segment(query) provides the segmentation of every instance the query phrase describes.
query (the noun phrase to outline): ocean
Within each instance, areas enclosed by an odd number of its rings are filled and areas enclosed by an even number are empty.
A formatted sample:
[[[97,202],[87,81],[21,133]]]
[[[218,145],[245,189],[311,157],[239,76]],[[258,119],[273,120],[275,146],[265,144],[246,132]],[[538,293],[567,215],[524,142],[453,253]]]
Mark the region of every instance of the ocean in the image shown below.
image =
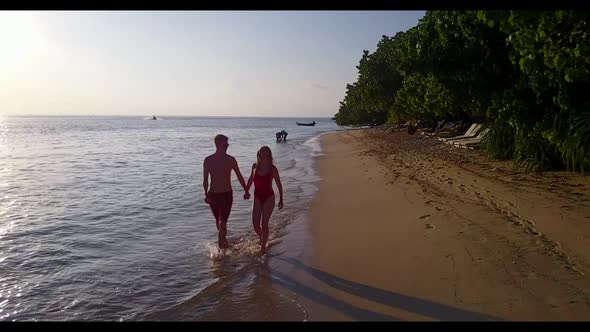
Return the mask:
[[[321,154],[319,134],[340,129],[331,119],[175,117],[163,117],[155,121],[148,117],[30,117],[0,117],[0,320],[28,321],[33,320],[99,320],[118,321],[141,320],[258,320],[278,318],[304,320],[304,315],[288,295],[278,293],[256,271],[265,263],[295,249],[282,244],[291,232],[303,232],[307,207],[318,188],[319,179],[313,168],[314,158]],[[210,208],[203,202],[202,175],[203,158],[215,151],[213,137],[221,132],[230,138],[228,154],[235,156],[246,181],[259,148],[267,144],[271,149],[284,186],[284,209],[274,211],[270,224],[269,254],[262,258],[256,255],[259,249],[250,218],[252,200],[242,200],[243,190],[233,175],[234,202],[228,225],[228,238],[233,248],[224,253],[217,250],[217,232]],[[276,143],[274,134],[283,128],[289,133],[287,143]],[[316,127],[298,127],[295,121],[317,121]],[[305,235],[299,234],[291,243],[302,241]]]

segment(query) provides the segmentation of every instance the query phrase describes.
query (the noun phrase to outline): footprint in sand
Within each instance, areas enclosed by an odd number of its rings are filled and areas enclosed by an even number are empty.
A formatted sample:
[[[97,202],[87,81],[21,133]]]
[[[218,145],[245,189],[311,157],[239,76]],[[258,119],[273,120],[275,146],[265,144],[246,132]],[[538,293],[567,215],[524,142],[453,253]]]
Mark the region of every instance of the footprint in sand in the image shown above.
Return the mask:
[[[425,224],[425,228],[428,229],[433,229],[436,227],[432,224]]]
[[[527,229],[526,232],[537,236],[541,236],[541,233],[536,230],[537,229],[531,228],[529,229]]]
[[[437,211],[441,211],[443,209],[439,207],[435,207],[435,208]]]
[[[424,215],[418,218],[422,220],[430,217],[430,215],[428,214],[426,215]]]

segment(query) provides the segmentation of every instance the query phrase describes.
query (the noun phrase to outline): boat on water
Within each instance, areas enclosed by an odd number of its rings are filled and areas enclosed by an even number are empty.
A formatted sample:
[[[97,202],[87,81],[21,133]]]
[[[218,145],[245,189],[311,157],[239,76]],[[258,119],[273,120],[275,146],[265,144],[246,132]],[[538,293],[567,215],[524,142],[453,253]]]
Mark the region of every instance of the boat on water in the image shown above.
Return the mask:
[[[315,126],[316,122],[314,121],[310,123],[303,123],[297,122],[295,123],[299,126]]]

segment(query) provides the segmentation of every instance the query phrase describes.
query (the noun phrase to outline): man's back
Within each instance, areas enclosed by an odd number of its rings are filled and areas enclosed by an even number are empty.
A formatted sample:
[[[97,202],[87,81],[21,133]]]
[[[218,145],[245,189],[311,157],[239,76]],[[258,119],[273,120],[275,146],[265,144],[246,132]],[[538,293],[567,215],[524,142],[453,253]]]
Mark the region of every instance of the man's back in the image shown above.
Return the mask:
[[[232,191],[231,182],[231,173],[234,163],[236,163],[235,159],[230,155],[226,154],[215,153],[205,158],[205,167],[211,176],[210,190],[208,191],[215,193],[227,192]]]

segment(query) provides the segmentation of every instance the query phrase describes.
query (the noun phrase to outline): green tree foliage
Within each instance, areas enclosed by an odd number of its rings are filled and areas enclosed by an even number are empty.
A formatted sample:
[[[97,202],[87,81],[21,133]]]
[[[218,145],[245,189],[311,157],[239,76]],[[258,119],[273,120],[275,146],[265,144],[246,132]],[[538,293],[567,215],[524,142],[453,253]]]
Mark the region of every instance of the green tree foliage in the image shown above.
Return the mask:
[[[345,97],[336,116],[339,125],[359,125],[391,123],[421,120],[462,120],[483,122],[490,130],[483,144],[491,158],[510,159],[529,170],[539,171],[564,168],[583,171],[590,167],[590,97],[587,92],[590,85],[590,39],[589,12],[560,11],[428,11],[415,27],[391,37],[383,36],[373,54],[365,50],[357,68],[359,75],[357,81],[347,86]]]
[[[395,105],[392,112],[397,115],[398,119],[402,121],[413,120],[430,120],[433,118],[443,118],[451,116],[456,106],[455,98],[451,91],[443,84],[431,73],[426,74],[417,74],[407,77],[403,82],[403,87],[396,92]]]

